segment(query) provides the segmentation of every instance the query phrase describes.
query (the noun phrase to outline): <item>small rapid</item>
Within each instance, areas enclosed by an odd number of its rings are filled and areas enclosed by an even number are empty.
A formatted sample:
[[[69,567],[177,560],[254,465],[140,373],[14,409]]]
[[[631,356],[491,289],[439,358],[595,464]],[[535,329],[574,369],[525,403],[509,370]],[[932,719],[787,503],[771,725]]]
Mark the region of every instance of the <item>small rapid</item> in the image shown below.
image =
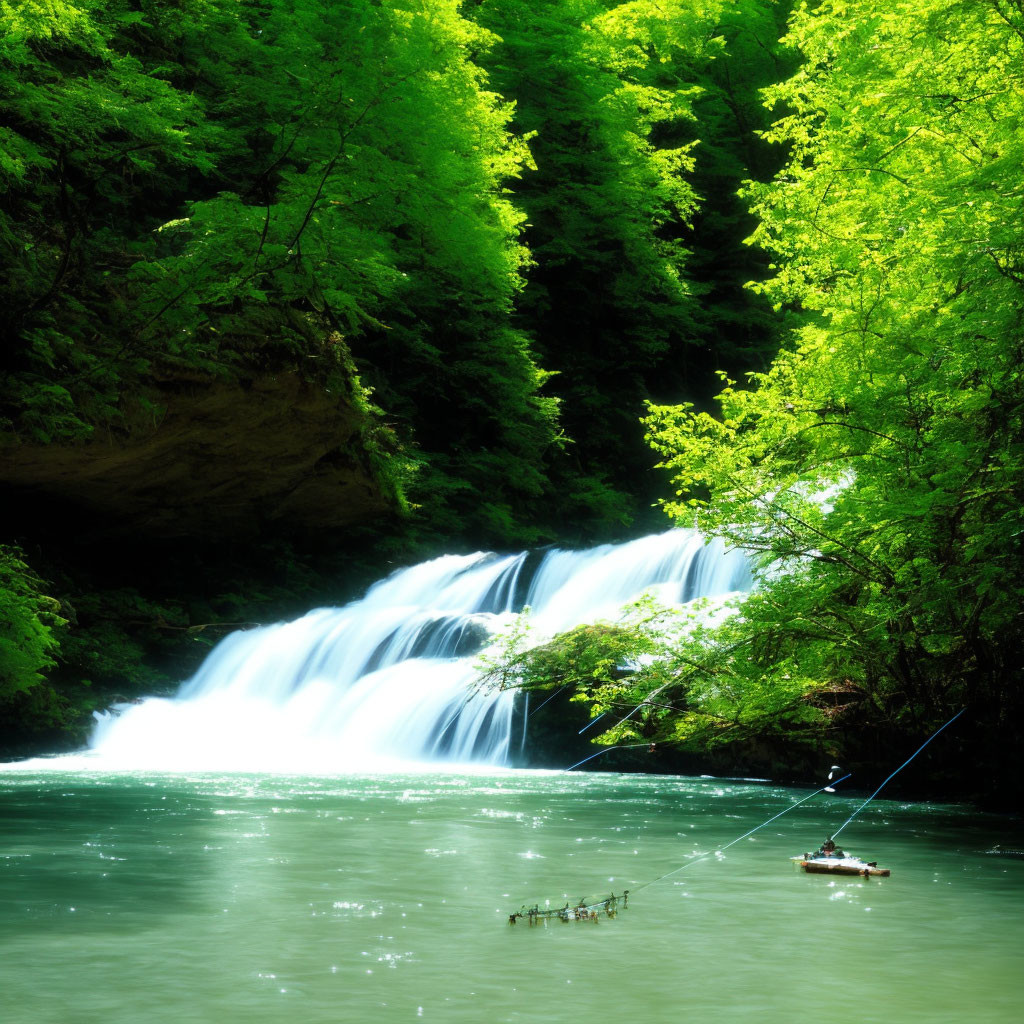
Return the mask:
[[[751,578],[743,556],[690,530],[675,530],[621,544],[580,551],[549,550],[538,561],[526,552],[506,556],[484,553],[444,556],[399,571],[371,587],[364,598],[341,608],[319,608],[296,620],[229,634],[215,647],[197,673],[173,698],[152,698],[99,715],[87,758],[94,766],[120,769],[283,771],[379,770],[416,763],[503,766],[509,762],[515,694],[478,688],[478,653],[526,607],[534,643],[582,623],[616,618],[622,606],[648,593],[663,604],[680,605],[698,598],[723,596],[750,588]]]

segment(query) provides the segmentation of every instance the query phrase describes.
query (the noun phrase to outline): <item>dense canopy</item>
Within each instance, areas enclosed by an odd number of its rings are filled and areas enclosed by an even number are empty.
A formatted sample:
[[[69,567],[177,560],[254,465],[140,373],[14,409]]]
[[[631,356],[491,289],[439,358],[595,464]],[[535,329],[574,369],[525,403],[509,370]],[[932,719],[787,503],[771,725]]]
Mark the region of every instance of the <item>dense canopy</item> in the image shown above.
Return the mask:
[[[995,769],[1020,735],[1024,257],[1024,8],[1019,0],[736,0],[341,0],[57,0],[0,2],[0,293],[9,332],[0,359],[0,446],[12,458],[0,478],[0,695],[14,735],[75,722],[94,702],[180,676],[208,624],[258,620],[316,599],[347,569],[351,584],[440,546],[502,548],[612,538],[671,518],[749,550],[760,582],[729,616],[702,623],[650,604],[530,652],[510,641],[498,678],[525,687],[573,686],[595,711],[639,709],[601,738],[778,759],[797,744],[873,758],[897,737],[923,735],[967,705],[961,743]],[[116,497],[131,474],[91,491],[87,510],[67,466],[78,459],[101,484],[108,451],[130,462],[165,421],[193,418],[191,438],[227,460],[248,449],[222,423],[229,414],[244,433],[256,406],[301,393],[272,460],[297,465],[315,442],[317,457],[259,491],[283,490],[252,536],[226,545],[192,526],[190,553],[119,523]],[[366,503],[292,515],[298,479],[333,474]],[[169,498],[140,470],[132,508],[165,506]],[[272,466],[240,464],[240,477],[266,475]]]

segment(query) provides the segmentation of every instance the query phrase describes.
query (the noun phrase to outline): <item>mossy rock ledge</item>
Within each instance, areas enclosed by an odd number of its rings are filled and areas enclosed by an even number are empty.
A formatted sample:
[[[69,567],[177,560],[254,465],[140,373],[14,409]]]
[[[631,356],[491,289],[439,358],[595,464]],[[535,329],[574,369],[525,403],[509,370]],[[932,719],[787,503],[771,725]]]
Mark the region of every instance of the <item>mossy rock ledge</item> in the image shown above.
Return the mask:
[[[396,503],[375,474],[362,437],[366,414],[324,387],[287,372],[230,382],[169,380],[147,389],[145,402],[131,401],[118,429],[99,430],[87,442],[42,445],[20,442],[9,436],[0,442],[0,485],[6,493],[6,517],[17,531],[34,529],[41,519],[64,518],[66,527],[79,523],[95,535],[106,538],[123,534],[154,537],[255,538],[272,524],[300,530],[338,529],[393,513]]]

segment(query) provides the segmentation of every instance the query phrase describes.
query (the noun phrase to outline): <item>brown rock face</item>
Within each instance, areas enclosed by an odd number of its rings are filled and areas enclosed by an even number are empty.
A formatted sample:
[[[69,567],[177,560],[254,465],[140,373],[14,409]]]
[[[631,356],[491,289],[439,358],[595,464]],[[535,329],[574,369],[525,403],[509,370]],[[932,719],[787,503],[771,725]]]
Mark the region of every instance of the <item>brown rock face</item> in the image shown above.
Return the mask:
[[[394,505],[373,474],[359,432],[363,415],[342,397],[285,372],[246,383],[166,383],[148,397],[160,411],[136,415],[126,430],[73,445],[18,445],[0,448],[0,483],[6,485],[7,500],[35,507],[57,504],[87,518],[93,530],[173,537],[195,536],[243,538],[257,535],[266,526],[280,522],[297,529],[330,529],[362,522],[392,512]]]

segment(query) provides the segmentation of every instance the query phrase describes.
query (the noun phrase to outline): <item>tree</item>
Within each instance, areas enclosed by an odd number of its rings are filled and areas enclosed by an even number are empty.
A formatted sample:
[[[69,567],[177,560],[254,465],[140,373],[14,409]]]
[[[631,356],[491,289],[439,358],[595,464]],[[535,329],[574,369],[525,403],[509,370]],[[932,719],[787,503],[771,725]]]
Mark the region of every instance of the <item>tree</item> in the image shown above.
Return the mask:
[[[502,190],[529,157],[521,142],[506,134],[510,107],[484,88],[482,71],[470,59],[493,42],[489,33],[459,15],[456,1],[324,4],[322,0],[280,0],[260,20],[259,44],[250,63],[236,70],[253,140],[246,164],[257,169],[230,191],[190,205],[187,216],[166,225],[167,250],[138,267],[147,314],[160,318],[165,337],[189,339],[191,359],[229,350],[293,348],[320,358],[339,353],[350,371],[350,398],[358,404],[372,391],[374,404],[421,466],[410,497],[427,505],[424,517],[437,532],[469,534],[504,543],[534,539],[512,516],[542,494],[541,457],[555,441],[556,401],[538,394],[546,376],[533,359],[528,341],[509,321],[526,253],[517,236],[522,219]],[[289,318],[268,338],[265,313],[284,309]]]
[[[752,239],[776,253],[776,277],[762,287],[776,301],[798,303],[807,320],[765,374],[751,374],[746,389],[727,381],[717,418],[686,407],[653,407],[647,421],[652,443],[674,475],[677,497],[667,505],[674,516],[749,549],[761,568],[761,586],[730,623],[690,654],[702,663],[700,685],[680,685],[694,721],[714,707],[720,732],[736,724],[757,692],[798,696],[841,733],[868,725],[886,730],[927,731],[968,704],[988,762],[998,764],[1004,743],[1019,735],[1022,535],[1024,389],[1021,377],[1024,300],[1024,185],[1020,176],[1024,15],[1018,3],[947,0],[884,5],[862,0],[799,7],[788,40],[804,57],[797,74],[767,94],[784,112],[767,137],[790,145],[789,163],[771,184],[748,187],[761,224]],[[762,729],[771,729],[779,701],[763,703]]]
[[[191,91],[175,87],[173,69],[152,58],[138,57],[130,41],[151,30],[156,4],[102,3],[90,0],[80,4],[26,2],[0,7],[0,81],[4,118],[0,133],[0,256],[5,272],[0,282],[0,300],[6,312],[9,341],[0,359],[6,377],[0,399],[0,427],[13,427],[23,436],[38,442],[87,436],[95,423],[115,417],[119,387],[126,362],[119,350],[127,341],[115,326],[128,316],[122,274],[138,257],[137,243],[158,220],[154,210],[173,200],[180,182],[212,170],[215,134],[206,123],[202,104]],[[220,15],[219,5],[191,4],[193,39]]]
[[[686,273],[687,253],[674,228],[692,217],[697,201],[688,178],[694,161],[695,138],[677,139],[679,124],[693,120],[692,102],[697,90],[689,70],[708,59],[708,40],[720,3],[614,3],[607,0],[484,1],[472,7],[473,17],[501,39],[482,59],[496,89],[516,104],[512,129],[529,144],[534,163],[511,187],[526,216],[524,237],[532,255],[527,286],[517,305],[517,321],[533,337],[543,365],[558,374],[552,385],[562,399],[562,422],[571,441],[567,459],[555,468],[565,516],[582,527],[617,532],[650,503],[650,460],[636,422],[654,380],[679,379],[678,367],[693,336],[695,308]]]
[[[701,89],[693,104],[695,119],[691,127],[700,140],[694,151],[696,162],[691,180],[700,202],[689,226],[681,225],[679,237],[690,253],[686,269],[698,301],[694,350],[685,356],[690,368],[684,393],[702,408],[709,408],[718,387],[713,371],[724,370],[734,377],[752,369],[765,370],[781,344],[785,315],[765,295],[747,286],[770,278],[770,257],[763,247],[745,241],[759,224],[740,190],[744,180],[768,182],[785,162],[786,146],[763,135],[772,118],[762,101],[760,91],[788,77],[799,63],[795,51],[780,44],[792,3],[772,0],[747,0],[723,5],[712,41],[719,45],[717,54],[709,44],[710,59],[694,68],[693,74]],[[654,401],[667,401],[677,397],[663,388],[653,391]]]
[[[89,0],[77,6],[26,2],[0,11],[0,74],[7,115],[0,171],[8,188],[0,206],[0,245],[8,273],[0,291],[13,323],[14,343],[4,354],[0,422],[18,441],[61,442],[86,438],[96,426],[123,428],[133,407],[160,400],[149,393],[154,380],[241,380],[282,371],[300,373],[353,409],[363,428],[354,458],[368,458],[402,506],[406,487],[436,529],[511,544],[535,539],[538,532],[522,525],[545,491],[543,461],[558,438],[556,399],[539,393],[547,377],[511,317],[527,254],[519,238],[523,218],[503,190],[529,158],[523,142],[506,133],[511,107],[489,90],[475,58],[494,41],[490,33],[460,15],[457,1],[406,0],[384,6],[371,0],[179,3]]]

